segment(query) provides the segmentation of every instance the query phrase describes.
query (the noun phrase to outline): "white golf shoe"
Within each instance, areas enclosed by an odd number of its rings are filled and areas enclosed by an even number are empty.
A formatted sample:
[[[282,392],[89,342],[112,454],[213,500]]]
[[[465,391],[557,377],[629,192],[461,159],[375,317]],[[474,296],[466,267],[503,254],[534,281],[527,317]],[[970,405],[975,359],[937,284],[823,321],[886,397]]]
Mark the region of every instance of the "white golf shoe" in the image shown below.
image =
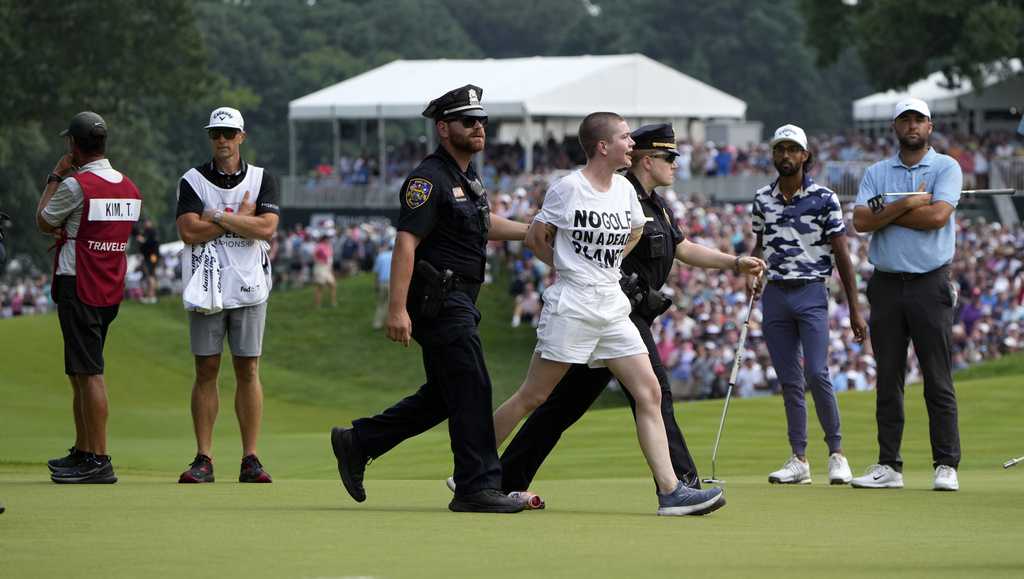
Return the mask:
[[[809,463],[801,460],[794,454],[779,470],[770,473],[769,478],[769,482],[775,484],[811,484],[811,479]]]
[[[955,491],[959,490],[958,476],[955,468],[945,465],[939,465],[936,469],[934,478],[933,489],[937,491]]]
[[[894,470],[891,466],[876,464],[869,467],[864,475],[852,479],[851,486],[855,488],[902,488],[904,487],[902,474]]]
[[[838,453],[834,453],[829,456],[828,463],[828,467],[830,484],[835,485],[841,485],[849,483],[852,479],[852,473],[846,457]]]

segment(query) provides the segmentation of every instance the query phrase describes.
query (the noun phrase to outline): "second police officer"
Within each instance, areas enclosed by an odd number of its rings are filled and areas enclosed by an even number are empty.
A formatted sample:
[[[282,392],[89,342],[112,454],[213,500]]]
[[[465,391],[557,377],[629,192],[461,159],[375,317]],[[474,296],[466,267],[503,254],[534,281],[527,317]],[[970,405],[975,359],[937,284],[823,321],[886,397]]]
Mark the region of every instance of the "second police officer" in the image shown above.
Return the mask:
[[[366,464],[406,440],[448,420],[458,492],[448,506],[452,511],[514,513],[523,509],[522,501],[501,492],[501,469],[496,450],[492,414],[492,389],[477,328],[481,316],[475,304],[484,276],[487,240],[523,240],[528,226],[492,214],[485,191],[470,162],[473,155],[484,149],[488,116],[480,103],[482,88],[466,84],[430,102],[422,116],[433,119],[441,145],[412,171],[400,190],[401,208],[391,270],[389,310],[386,328],[388,338],[406,346],[414,338],[422,348],[426,382],[417,391],[376,416],[354,420],[352,429],[333,428],[331,438],[345,490],[359,503],[367,498],[362,482]]]
[[[675,418],[668,375],[658,352],[651,330],[652,322],[672,304],[658,291],[666,281],[676,259],[696,267],[728,269],[759,276],[764,266],[761,259],[728,255],[685,239],[668,204],[654,189],[673,184],[677,153],[675,135],[670,123],[641,126],[630,134],[635,142],[631,156],[633,162],[625,176],[633,185],[647,220],[642,237],[634,249],[624,258],[621,267],[626,280],[635,273],[634,281],[626,289],[633,303],[631,318],[647,346],[651,361],[662,390],[662,411],[673,469],[679,479],[692,488],[701,488],[697,470]],[[584,364],[573,366],[544,403],[533,412],[502,454],[503,489],[507,491],[525,491],[539,468],[558,441],[562,433],[580,418],[607,386],[612,374],[607,368],[591,368]],[[623,390],[635,412],[635,401]]]

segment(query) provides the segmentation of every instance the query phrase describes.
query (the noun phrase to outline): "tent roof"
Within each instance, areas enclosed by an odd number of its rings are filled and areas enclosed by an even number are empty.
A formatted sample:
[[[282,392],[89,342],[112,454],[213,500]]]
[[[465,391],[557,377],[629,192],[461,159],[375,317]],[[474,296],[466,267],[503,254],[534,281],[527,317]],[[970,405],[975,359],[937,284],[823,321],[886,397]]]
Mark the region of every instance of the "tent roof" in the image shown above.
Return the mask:
[[[289,103],[289,120],[305,120],[392,118],[418,118],[428,102],[452,88],[470,83],[484,88],[482,102],[491,117],[521,117],[527,113],[536,117],[582,117],[596,110],[611,110],[629,118],[743,118],[746,111],[745,102],[640,54],[621,55],[467,60],[398,60],[294,100]]]
[[[908,86],[906,91],[889,90],[877,93],[853,101],[853,117],[855,121],[890,120],[893,108],[898,101],[910,96],[922,99],[927,102],[933,115],[957,113],[959,99],[972,94],[975,90],[969,80],[964,80],[959,87],[949,88],[943,72],[936,72]],[[1011,59],[1006,70],[1013,74],[1019,74],[1023,68],[1020,59]],[[984,88],[1002,82],[1005,78],[996,74],[989,74],[984,80]]]

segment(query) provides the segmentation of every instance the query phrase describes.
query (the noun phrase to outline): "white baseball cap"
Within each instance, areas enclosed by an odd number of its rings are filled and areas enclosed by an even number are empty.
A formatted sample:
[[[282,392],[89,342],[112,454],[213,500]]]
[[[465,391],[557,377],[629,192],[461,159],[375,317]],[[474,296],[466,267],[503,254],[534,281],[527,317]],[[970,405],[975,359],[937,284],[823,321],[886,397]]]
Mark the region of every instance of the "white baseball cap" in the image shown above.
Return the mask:
[[[228,107],[220,107],[211,112],[209,123],[205,128],[207,129],[220,127],[227,128],[232,128],[244,131],[244,121],[240,112],[236,109]]]
[[[778,143],[784,141],[791,141],[800,145],[803,149],[807,150],[808,146],[807,138],[804,130],[797,126],[792,124],[787,124],[780,127],[776,130],[770,143],[770,147],[774,147]]]
[[[892,118],[894,120],[907,111],[915,111],[929,118],[931,118],[930,110],[926,102],[917,98],[909,97],[899,101],[894,108]]]

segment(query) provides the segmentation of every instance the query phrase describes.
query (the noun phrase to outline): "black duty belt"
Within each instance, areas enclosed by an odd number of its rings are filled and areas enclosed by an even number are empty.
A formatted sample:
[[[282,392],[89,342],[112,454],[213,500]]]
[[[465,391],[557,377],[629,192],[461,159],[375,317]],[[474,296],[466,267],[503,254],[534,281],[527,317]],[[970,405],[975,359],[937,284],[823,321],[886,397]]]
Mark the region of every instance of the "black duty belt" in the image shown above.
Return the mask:
[[[877,269],[875,270],[874,274],[884,278],[903,281],[911,281],[923,278],[944,271],[949,268],[947,264],[933,270],[926,272],[889,272]]]
[[[769,280],[768,283],[785,289],[791,289],[800,288],[812,284],[821,283],[825,280],[821,278],[801,278],[799,279],[787,279]]]

